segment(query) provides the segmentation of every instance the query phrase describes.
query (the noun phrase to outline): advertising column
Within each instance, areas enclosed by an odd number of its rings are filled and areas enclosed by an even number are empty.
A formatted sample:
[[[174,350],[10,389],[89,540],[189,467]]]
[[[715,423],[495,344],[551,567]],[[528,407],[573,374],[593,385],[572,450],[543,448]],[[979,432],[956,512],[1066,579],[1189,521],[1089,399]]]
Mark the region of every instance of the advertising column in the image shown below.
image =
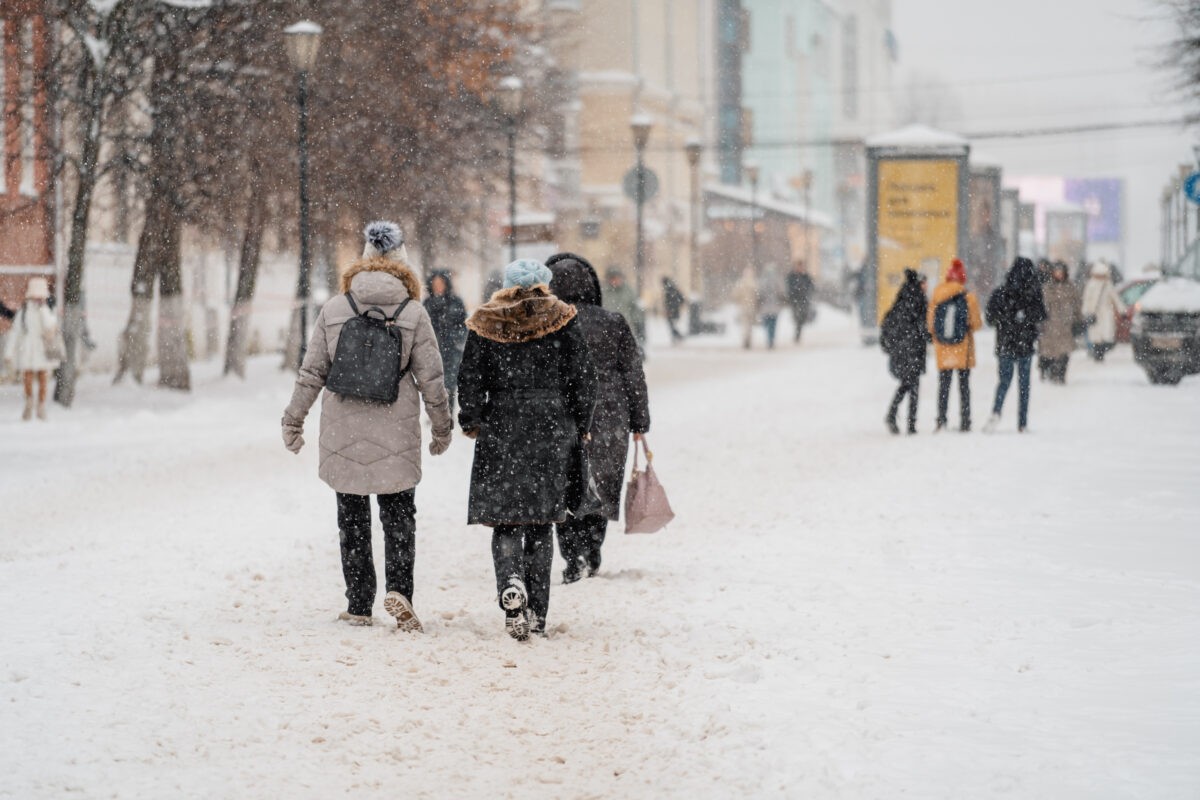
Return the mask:
[[[869,140],[868,233],[867,289],[873,314],[863,320],[864,329],[875,329],[894,301],[903,280],[904,269],[913,269],[924,274],[933,288],[967,240],[967,160],[969,148],[965,140],[951,134],[916,126]],[[866,342],[875,340],[874,330],[863,330]]]

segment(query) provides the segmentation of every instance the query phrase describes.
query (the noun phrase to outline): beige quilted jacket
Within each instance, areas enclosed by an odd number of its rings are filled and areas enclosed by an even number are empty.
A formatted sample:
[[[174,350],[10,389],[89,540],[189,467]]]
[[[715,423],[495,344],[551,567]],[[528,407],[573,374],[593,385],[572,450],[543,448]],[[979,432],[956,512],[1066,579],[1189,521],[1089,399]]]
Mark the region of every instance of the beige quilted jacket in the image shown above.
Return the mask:
[[[320,427],[320,477],[337,492],[360,495],[397,493],[415,487],[421,479],[421,445],[420,400],[424,401],[434,432],[440,435],[453,429],[443,377],[443,367],[432,325],[419,300],[419,285],[414,275],[401,263],[376,257],[355,263],[343,277],[343,291],[348,289],[361,311],[376,305],[389,315],[407,298],[413,298],[396,322],[402,331],[403,359],[411,368],[402,381],[397,401],[389,406],[345,397],[323,390],[343,324],[354,315],[348,300],[341,294],[327,302],[320,312],[289,404],[284,413],[283,424],[301,426],[318,395],[323,394]]]

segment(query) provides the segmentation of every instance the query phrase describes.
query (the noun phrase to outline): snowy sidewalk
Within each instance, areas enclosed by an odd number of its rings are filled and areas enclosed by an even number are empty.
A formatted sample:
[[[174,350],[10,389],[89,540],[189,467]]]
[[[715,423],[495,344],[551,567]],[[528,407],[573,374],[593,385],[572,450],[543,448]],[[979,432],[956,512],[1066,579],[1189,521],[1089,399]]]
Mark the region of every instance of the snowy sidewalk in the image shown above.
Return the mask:
[[[416,605],[427,629],[423,637],[337,625],[332,618],[344,607],[332,494],[316,477],[316,413],[300,458],[283,450],[277,427],[291,384],[270,362],[257,361],[245,385],[200,374],[191,398],[88,382],[73,413],[54,408],[48,424],[21,424],[13,388],[0,389],[0,504],[6,524],[0,540],[1,656],[0,797],[483,797],[1176,798],[1200,792],[1200,495],[1200,378],[1176,388],[1150,387],[1123,348],[1103,367],[1075,357],[1068,387],[1035,385],[1030,436],[1015,435],[1015,391],[1000,434],[932,434],[933,380],[922,385],[921,437],[889,437],[881,421],[892,386],[878,350],[860,348],[846,319],[824,309],[804,348],[745,354],[719,341],[651,352],[653,449],[680,519],[660,535],[627,537],[614,525],[601,578],[552,589],[549,640],[520,644],[507,639],[494,600],[487,532],[463,526],[471,445],[460,437],[442,459],[427,459],[420,489]],[[973,380],[976,426],[985,421],[996,372],[987,353]]]

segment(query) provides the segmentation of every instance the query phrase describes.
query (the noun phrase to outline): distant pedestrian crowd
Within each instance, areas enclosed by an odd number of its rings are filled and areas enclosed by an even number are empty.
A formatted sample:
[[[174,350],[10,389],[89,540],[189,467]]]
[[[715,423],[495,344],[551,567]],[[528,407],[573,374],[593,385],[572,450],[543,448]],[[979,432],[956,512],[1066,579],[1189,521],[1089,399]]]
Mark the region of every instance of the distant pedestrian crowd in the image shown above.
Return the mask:
[[[1016,258],[1002,285],[991,294],[982,315],[978,298],[967,287],[967,265],[955,258],[930,297],[924,275],[908,268],[895,300],[880,324],[880,345],[888,357],[890,373],[900,382],[885,416],[885,424],[892,434],[901,433],[897,415],[907,399],[907,433],[916,434],[920,378],[926,370],[928,344],[933,345],[938,376],[936,431],[947,429],[952,385],[957,379],[961,432],[971,431],[971,373],[976,365],[975,336],[985,322],[995,329],[995,351],[998,362],[998,378],[990,415],[984,426],[985,433],[997,429],[1014,377],[1017,382],[1017,431],[1028,430],[1032,372],[1035,354],[1040,377],[1053,383],[1065,384],[1070,357],[1082,337],[1091,356],[1100,362],[1115,344],[1118,319],[1126,310],[1114,287],[1111,267],[1101,261],[1091,266],[1082,293],[1071,283],[1068,266],[1043,260],[1039,266],[1026,257]]]

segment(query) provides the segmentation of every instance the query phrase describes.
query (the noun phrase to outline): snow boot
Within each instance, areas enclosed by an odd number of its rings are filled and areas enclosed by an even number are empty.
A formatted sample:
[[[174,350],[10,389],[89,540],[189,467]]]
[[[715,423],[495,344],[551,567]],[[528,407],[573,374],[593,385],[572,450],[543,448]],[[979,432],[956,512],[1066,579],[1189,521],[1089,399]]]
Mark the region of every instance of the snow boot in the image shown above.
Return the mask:
[[[599,571],[601,563],[601,552],[598,546],[587,555],[587,577],[590,578],[596,577]]]
[[[42,421],[45,421],[47,418],[47,414],[45,405],[44,401],[38,404],[36,411],[37,418]]]
[[[423,628],[413,609],[410,601],[399,592],[392,591],[387,593],[383,602],[384,608],[390,615],[396,619],[398,629],[408,633],[423,633]]]
[[[894,435],[898,435],[900,432],[895,415],[889,414],[885,419],[885,424],[889,432]]]
[[[586,562],[583,556],[578,556],[564,568],[562,575],[562,580],[564,585],[574,583],[582,579],[586,567]]]
[[[505,629],[511,637],[519,641],[524,641],[529,637],[530,625],[527,610],[527,592],[523,581],[514,577],[510,579],[508,584],[500,595],[500,603],[506,614]]]
[[[372,626],[374,622],[372,615],[360,615],[352,614],[347,611],[339,613],[337,620],[346,622],[352,626]]]
[[[540,617],[531,610],[527,610],[528,617],[529,631],[529,635],[539,638],[548,638],[545,628],[546,624],[545,619]]]
[[[34,402],[32,398],[27,398],[22,415],[22,420],[27,421],[32,419],[34,408]]]
[[[995,432],[1000,421],[1000,415],[993,413],[985,424],[983,430],[984,433],[990,434]]]

